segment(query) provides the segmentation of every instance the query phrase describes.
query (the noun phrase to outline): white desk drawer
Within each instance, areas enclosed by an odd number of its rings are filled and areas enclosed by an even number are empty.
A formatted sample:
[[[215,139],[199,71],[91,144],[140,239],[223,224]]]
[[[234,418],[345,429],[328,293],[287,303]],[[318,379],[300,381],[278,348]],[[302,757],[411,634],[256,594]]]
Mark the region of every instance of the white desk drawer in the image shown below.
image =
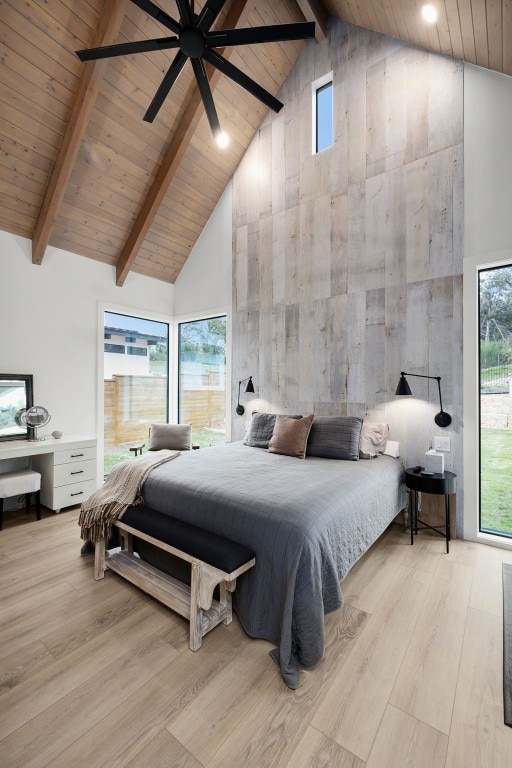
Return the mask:
[[[96,475],[96,459],[85,461],[76,461],[64,464],[59,464],[54,467],[54,486],[57,487],[95,479]]]
[[[58,509],[73,505],[78,505],[85,501],[96,489],[96,480],[90,480],[82,482],[54,488],[53,495],[53,508]]]
[[[71,462],[76,462],[90,460],[96,458],[96,446],[87,446],[85,447],[55,451],[54,456],[54,464],[59,465]]]

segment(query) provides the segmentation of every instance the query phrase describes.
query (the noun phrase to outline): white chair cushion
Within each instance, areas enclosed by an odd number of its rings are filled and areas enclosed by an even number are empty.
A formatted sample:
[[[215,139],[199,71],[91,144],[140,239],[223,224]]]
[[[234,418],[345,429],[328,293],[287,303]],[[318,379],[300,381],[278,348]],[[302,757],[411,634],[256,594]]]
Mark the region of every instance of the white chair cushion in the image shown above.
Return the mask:
[[[41,482],[41,477],[40,473],[30,470],[0,474],[0,498],[7,498],[23,494],[35,492],[40,490]]]

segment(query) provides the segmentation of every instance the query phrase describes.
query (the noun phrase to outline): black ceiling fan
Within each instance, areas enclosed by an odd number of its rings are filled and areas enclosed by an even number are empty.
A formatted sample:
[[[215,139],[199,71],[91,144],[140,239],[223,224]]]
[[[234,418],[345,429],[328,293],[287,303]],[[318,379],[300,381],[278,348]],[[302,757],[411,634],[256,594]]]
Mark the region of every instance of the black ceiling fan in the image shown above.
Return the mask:
[[[175,36],[124,43],[77,51],[78,57],[83,61],[168,49],[179,49],[143,118],[147,122],[153,121],[189,57],[211,129],[216,138],[220,133],[220,125],[205,67],[205,61],[230,78],[277,113],[284,105],[271,94],[214,49],[220,47],[287,41],[315,37],[315,22],[301,22],[277,25],[261,26],[243,29],[210,30],[227,0],[208,0],[198,15],[194,11],[194,0],[176,0],[180,21],[175,20],[150,0],[130,0],[138,7],[171,31]]]

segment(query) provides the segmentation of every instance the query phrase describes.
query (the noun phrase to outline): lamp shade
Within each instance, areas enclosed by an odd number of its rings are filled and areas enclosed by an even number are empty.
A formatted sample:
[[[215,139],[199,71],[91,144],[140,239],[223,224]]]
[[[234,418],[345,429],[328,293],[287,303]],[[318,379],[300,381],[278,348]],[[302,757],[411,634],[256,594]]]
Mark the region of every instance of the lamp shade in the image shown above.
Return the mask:
[[[245,389],[245,393],[253,393],[255,392],[252,379],[252,376],[250,376],[247,384]]]
[[[412,394],[411,390],[407,381],[404,375],[402,374],[399,380],[398,386],[397,386],[395,394],[397,396],[411,396]]]

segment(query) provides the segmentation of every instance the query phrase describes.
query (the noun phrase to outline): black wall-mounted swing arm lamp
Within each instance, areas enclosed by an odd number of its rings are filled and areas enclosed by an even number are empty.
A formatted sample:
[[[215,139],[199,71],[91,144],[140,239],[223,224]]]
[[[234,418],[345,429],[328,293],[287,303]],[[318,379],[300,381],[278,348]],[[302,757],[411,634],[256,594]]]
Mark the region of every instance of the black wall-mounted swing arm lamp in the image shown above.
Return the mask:
[[[248,382],[245,388],[245,393],[253,393],[255,392],[252,380],[252,375],[238,382],[238,397],[236,409],[236,413],[239,415],[244,415],[245,410],[244,406],[240,404],[240,390],[241,384],[247,381]]]
[[[397,396],[410,396],[413,394],[405,377],[410,376],[429,379],[436,380],[438,385],[439,398],[440,402],[440,411],[434,418],[435,423],[440,427],[446,427],[450,425],[452,421],[452,417],[447,413],[443,411],[440,381],[441,381],[441,377],[407,373],[402,371],[400,375],[400,379],[395,394]]]

